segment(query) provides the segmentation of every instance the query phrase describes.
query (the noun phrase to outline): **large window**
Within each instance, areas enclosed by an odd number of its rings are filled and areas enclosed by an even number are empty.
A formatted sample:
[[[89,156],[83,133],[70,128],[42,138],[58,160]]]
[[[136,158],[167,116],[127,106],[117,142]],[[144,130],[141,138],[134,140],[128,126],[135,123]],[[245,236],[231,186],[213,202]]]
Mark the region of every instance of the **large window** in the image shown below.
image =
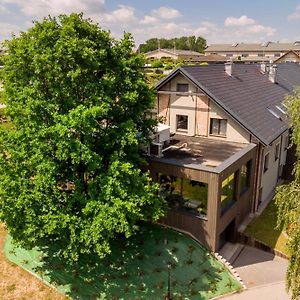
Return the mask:
[[[265,173],[268,169],[269,167],[269,153],[267,153],[266,155],[265,153],[264,160],[264,168],[263,169]]]
[[[187,131],[188,129],[188,116],[184,115],[176,115],[176,130],[179,131]]]
[[[208,185],[204,183],[174,176],[169,176],[162,174],[158,174],[160,186],[160,194],[166,198],[170,206],[176,209],[191,213],[197,215],[205,217],[207,214]]]
[[[189,85],[184,83],[185,84],[181,83],[178,83],[176,87],[176,91],[179,92],[188,92],[189,90]]]
[[[251,160],[249,161],[241,167],[240,172],[240,194],[242,194],[246,191],[247,191],[250,185],[250,176],[251,164]]]
[[[211,118],[210,121],[210,133],[211,135],[226,136],[227,126],[227,121],[228,120],[224,119]]]
[[[221,202],[221,214],[225,213],[231,206],[235,203],[236,199],[235,193],[236,189],[235,182],[236,184],[236,177],[235,173],[233,173],[225,179],[222,183]]]
[[[279,157],[280,153],[280,143],[278,143],[277,145],[276,143],[275,154],[275,161],[277,161]]]

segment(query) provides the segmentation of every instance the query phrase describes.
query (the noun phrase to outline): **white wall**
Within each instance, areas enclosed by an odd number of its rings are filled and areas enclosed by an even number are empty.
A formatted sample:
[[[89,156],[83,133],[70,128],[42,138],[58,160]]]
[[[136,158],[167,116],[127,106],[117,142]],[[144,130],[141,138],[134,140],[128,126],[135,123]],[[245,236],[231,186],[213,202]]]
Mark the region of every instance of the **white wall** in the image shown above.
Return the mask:
[[[209,131],[208,134],[211,138],[212,138],[229,141],[245,143],[249,143],[250,141],[250,134],[244,129],[232,118],[227,114],[212,101],[210,101],[209,120],[210,118],[227,119],[227,133],[226,137],[212,136],[209,135]],[[210,130],[210,124],[208,127],[208,131]]]
[[[284,165],[286,162],[286,154],[287,152],[285,148],[285,138],[288,134],[288,131],[286,131],[270,145],[264,148],[264,152],[263,161],[264,163],[264,157],[266,153],[269,153],[269,166],[268,170],[264,173],[264,166],[262,166],[262,171],[261,186],[262,190],[261,201],[263,202],[267,200],[273,194],[278,181],[279,169],[280,165]],[[276,146],[279,142],[281,151],[279,158],[276,162],[275,157]]]

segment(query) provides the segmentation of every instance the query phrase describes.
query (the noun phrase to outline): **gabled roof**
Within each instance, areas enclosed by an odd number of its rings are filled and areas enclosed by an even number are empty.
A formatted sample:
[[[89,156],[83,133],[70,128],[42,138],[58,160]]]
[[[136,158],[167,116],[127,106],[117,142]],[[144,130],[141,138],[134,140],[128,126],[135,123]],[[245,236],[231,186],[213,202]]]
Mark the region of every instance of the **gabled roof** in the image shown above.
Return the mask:
[[[298,64],[292,63],[284,63],[278,65],[278,83],[274,84],[269,80],[268,75],[262,73],[259,65],[233,64],[233,71],[231,77],[224,71],[224,65],[190,66],[181,67],[175,70],[156,85],[157,90],[162,89],[165,83],[180,73],[192,82],[226,112],[248,131],[261,141],[264,145],[268,145],[274,141],[278,136],[288,129],[287,124],[283,121],[282,114],[276,106],[280,106],[286,95],[291,94],[296,86],[300,84],[300,68]],[[275,115],[271,112],[275,111]]]
[[[144,54],[146,55],[151,55],[149,54],[160,52],[160,51],[163,52],[174,55],[190,55],[195,56],[204,55],[198,52],[189,50],[171,49],[157,49],[146,53]]]
[[[293,50],[291,50],[287,52],[274,61],[275,62],[279,61],[283,58],[288,55],[293,54],[298,58],[300,59],[300,55],[296,52]]]

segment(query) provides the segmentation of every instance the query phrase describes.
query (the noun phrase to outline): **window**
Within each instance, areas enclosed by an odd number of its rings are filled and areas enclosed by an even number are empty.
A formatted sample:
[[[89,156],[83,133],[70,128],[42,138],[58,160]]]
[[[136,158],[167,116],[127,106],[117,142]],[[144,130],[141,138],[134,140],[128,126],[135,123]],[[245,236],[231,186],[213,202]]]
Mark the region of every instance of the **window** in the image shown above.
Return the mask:
[[[189,90],[189,85],[187,84],[178,83],[176,87],[176,91],[179,92],[188,92]]]
[[[250,176],[251,164],[251,160],[249,161],[241,167],[240,172],[240,195],[241,195],[249,188],[250,184]]]
[[[282,55],[280,53],[276,53],[275,52],[274,57],[280,57]]]
[[[275,154],[275,161],[277,161],[279,157],[280,151],[280,143],[278,143],[277,145],[276,143]]]
[[[263,53],[258,53],[257,56],[260,57],[264,57],[266,55]]]
[[[287,150],[289,145],[289,136],[288,134],[285,138],[285,148],[283,149]]]
[[[243,55],[242,53],[242,57],[246,57],[245,58],[249,56],[249,54],[248,53],[244,53]]]
[[[265,173],[268,169],[269,167],[269,153],[267,153],[264,158],[264,168],[263,169]]]
[[[188,129],[188,116],[184,115],[176,115],[176,116],[177,131],[187,131]]]
[[[226,57],[233,57],[233,54],[226,54]]]
[[[236,187],[236,175],[237,174],[233,173],[225,179],[222,183],[221,202],[221,215],[223,214],[235,203],[236,199],[235,195]]]
[[[225,119],[221,119],[211,118],[210,121],[210,134],[213,135],[226,136],[227,126],[227,120]]]
[[[158,176],[158,180],[160,184],[160,193],[167,201],[170,207],[174,209],[179,210],[197,215],[201,217],[206,217],[207,213],[208,186],[208,184],[175,176],[170,176],[159,173]]]

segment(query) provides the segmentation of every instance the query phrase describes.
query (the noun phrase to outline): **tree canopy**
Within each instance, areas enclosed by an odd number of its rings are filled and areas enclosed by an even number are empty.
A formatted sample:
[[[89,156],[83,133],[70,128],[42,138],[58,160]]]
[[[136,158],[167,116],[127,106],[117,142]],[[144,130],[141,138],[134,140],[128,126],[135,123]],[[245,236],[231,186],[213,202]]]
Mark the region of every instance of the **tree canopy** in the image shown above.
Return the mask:
[[[291,118],[291,131],[292,129],[291,140],[296,147],[296,154],[297,160],[294,166],[294,170],[295,180],[287,184],[281,185],[277,190],[275,198],[278,209],[278,226],[285,228],[289,237],[287,245],[288,251],[290,256],[289,265],[287,273],[287,288],[292,292],[292,299],[300,299],[300,89],[298,88],[293,96],[289,96],[286,100],[286,104],[288,108],[289,115]]]
[[[55,243],[60,245],[60,254],[75,261],[83,253],[97,253],[100,257],[110,252],[110,241],[120,235],[128,237],[137,231],[138,220],[156,220],[164,214],[165,204],[157,194],[157,186],[153,184],[148,174],[140,170],[142,160],[139,153],[139,144],[148,140],[155,122],[147,117],[147,111],[153,107],[154,95],[147,85],[140,70],[144,63],[142,57],[133,54],[133,40],[129,34],[125,34],[121,40],[116,40],[89,19],[84,19],[82,14],[61,15],[57,18],[47,17],[41,22],[35,22],[32,28],[7,42],[6,45],[8,54],[5,58],[4,77],[5,101],[7,105],[7,112],[13,125],[10,130],[0,129],[0,220],[4,221],[14,240],[23,246],[29,247]]]
[[[139,47],[139,52],[144,53],[149,52],[155,50],[159,48],[166,49],[171,49],[175,48],[181,50],[190,50],[202,53],[205,50],[206,46],[206,40],[203,38],[199,36],[200,37],[192,36],[183,36],[183,37],[167,39],[162,38],[158,39],[159,38],[152,38],[148,40],[143,44],[142,43]]]

